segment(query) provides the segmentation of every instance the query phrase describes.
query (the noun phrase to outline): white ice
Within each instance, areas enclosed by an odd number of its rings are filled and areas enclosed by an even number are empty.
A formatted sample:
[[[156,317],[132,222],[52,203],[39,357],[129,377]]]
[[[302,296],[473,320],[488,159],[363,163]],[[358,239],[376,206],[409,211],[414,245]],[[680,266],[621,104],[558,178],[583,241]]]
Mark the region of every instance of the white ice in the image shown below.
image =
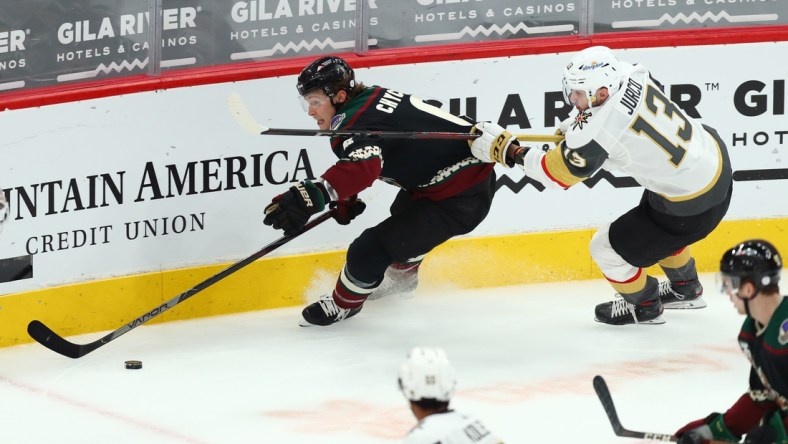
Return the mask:
[[[593,322],[593,305],[610,299],[613,290],[602,280],[471,290],[422,288],[414,298],[370,301],[358,316],[328,328],[298,328],[300,307],[144,326],[75,361],[33,344],[0,349],[0,442],[10,444],[33,443],[326,443],[396,444],[415,422],[395,383],[398,366],[412,345],[443,346],[458,371],[459,386],[451,407],[476,415],[508,443],[624,443],[641,441],[616,437],[592,388],[593,375],[605,376],[624,427],[638,431],[670,433],[690,421],[727,408],[746,390],[749,367],[735,340],[742,320],[726,298],[714,291],[714,276],[703,274],[707,309],[666,311],[664,325],[612,327]],[[124,360],[143,360],[143,370],[125,370]],[[68,338],[79,343],[91,342],[101,334]]]

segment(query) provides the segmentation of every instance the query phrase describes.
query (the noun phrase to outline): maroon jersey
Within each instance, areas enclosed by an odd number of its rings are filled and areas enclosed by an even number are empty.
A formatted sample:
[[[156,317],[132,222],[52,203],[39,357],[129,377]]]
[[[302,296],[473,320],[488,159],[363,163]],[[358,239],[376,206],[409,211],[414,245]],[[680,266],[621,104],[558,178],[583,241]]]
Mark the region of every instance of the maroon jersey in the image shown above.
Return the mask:
[[[472,155],[467,140],[417,139],[368,137],[343,137],[331,138],[331,147],[340,160],[321,176],[336,190],[339,199],[347,198],[367,188],[377,179],[399,186],[417,197],[440,200],[461,192],[489,177],[495,164],[481,162]],[[473,124],[422,101],[417,97],[376,86],[368,88],[338,109],[331,125],[332,129],[347,130],[404,131],[419,132],[469,132]]]
[[[752,368],[750,376],[750,396],[754,401],[775,402],[783,412],[788,414],[788,298],[783,298],[782,302],[775,311],[768,325],[764,326],[756,325],[755,320],[749,317],[745,320],[738,338],[740,346],[752,364]]]

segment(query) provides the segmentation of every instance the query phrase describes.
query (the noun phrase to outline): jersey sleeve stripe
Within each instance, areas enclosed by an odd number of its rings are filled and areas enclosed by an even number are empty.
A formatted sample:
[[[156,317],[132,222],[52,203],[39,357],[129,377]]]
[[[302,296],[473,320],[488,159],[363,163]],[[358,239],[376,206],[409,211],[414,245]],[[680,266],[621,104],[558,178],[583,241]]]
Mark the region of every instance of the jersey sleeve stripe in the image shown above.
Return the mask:
[[[561,152],[561,146],[548,152],[542,159],[542,167],[545,173],[549,178],[563,187],[566,188],[576,184],[585,179],[572,174],[566,165],[565,160]]]

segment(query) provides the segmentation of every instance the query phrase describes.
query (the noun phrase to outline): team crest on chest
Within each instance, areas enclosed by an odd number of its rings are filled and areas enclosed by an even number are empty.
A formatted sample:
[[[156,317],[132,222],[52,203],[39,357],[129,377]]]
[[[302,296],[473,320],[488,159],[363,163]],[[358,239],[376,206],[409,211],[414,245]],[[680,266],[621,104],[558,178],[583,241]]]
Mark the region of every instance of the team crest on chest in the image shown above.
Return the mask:
[[[788,343],[788,319],[785,319],[781,324],[779,329],[778,336],[778,342],[782,345],[787,345]]]
[[[330,126],[331,130],[335,130],[338,129],[345,118],[346,117],[345,112],[341,114],[336,115],[332,118]]]
[[[582,130],[584,125],[588,123],[588,118],[593,114],[589,110],[585,110],[578,114],[571,126],[573,130],[579,129]]]

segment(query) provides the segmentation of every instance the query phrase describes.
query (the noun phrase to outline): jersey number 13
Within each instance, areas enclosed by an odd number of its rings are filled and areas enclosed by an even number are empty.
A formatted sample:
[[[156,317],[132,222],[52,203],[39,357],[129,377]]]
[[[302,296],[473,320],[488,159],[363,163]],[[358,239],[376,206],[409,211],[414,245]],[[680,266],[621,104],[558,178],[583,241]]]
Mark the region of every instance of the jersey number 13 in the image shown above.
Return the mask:
[[[659,88],[652,84],[647,84],[645,94],[644,103],[651,115],[639,113],[630,127],[633,131],[639,134],[644,134],[651,139],[669,155],[671,163],[678,166],[686,154],[686,150],[682,144],[691,141],[693,129],[690,123],[678,107],[662,94]],[[674,128],[673,119],[678,118],[681,122],[674,136],[666,136],[659,130],[663,129],[667,130]],[[656,102],[661,102],[662,106],[661,113]]]

